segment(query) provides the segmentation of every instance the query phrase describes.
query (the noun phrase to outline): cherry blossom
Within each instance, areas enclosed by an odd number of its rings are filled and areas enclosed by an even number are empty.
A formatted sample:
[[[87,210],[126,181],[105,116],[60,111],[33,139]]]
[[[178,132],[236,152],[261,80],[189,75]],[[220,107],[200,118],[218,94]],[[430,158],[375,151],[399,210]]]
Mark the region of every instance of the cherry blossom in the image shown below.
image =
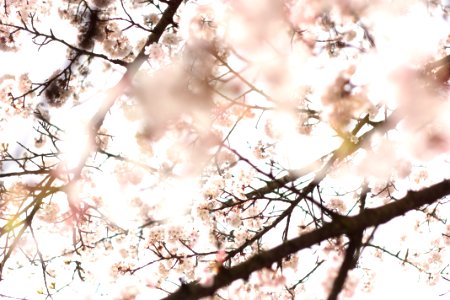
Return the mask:
[[[20,299],[326,299],[438,298],[448,296],[450,276],[448,266],[450,231],[447,221],[450,186],[448,168],[450,150],[449,119],[449,9],[447,1],[401,1],[217,0],[160,0],[4,1],[0,8],[0,264],[0,297]]]

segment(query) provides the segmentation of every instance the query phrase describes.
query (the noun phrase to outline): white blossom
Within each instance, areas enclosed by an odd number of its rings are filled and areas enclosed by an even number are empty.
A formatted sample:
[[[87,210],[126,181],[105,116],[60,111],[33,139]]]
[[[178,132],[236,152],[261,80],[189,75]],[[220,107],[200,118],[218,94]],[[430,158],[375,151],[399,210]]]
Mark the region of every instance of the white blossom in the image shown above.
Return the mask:
[[[171,46],[177,46],[180,41],[179,37],[174,33],[166,33],[162,38],[162,42],[164,45]]]

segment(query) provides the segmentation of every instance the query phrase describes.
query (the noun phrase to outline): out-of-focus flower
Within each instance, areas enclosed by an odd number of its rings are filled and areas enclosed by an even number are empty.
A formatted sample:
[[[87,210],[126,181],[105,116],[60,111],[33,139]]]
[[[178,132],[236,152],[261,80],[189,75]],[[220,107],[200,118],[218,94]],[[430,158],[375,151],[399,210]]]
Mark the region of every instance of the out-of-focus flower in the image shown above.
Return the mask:
[[[164,52],[160,44],[154,43],[150,45],[145,47],[145,54],[149,56],[150,59],[159,60],[163,58],[164,56]]]
[[[145,17],[144,16],[144,21],[146,24],[150,24],[153,25],[157,23],[160,19],[159,15],[155,13],[153,13],[149,15]]]
[[[102,8],[103,8],[109,5],[114,1],[110,0],[93,0],[93,2],[97,7]]]
[[[174,46],[178,45],[178,44],[180,40],[178,36],[174,33],[167,33],[163,36],[162,41],[162,43],[165,45],[170,46]]]

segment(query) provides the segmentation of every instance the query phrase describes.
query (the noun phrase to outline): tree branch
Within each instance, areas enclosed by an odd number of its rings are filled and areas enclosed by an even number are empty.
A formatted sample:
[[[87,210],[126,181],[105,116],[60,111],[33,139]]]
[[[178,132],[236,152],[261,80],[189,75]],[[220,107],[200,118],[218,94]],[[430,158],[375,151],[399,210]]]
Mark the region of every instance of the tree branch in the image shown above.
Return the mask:
[[[343,217],[326,224],[321,228],[311,231],[269,250],[256,255],[244,262],[231,268],[227,268],[223,267],[215,277],[212,285],[208,286],[204,286],[197,283],[192,283],[181,286],[176,292],[165,298],[165,300],[186,299],[200,299],[200,298],[213,295],[217,290],[226,286],[236,280],[241,279],[247,280],[252,273],[264,268],[270,268],[272,264],[291,254],[319,243],[327,239],[333,238],[344,234],[350,236],[362,231],[367,228],[380,225],[385,223],[412,210],[417,209],[424,205],[433,203],[439,199],[450,194],[450,180],[448,179],[439,183],[415,192],[410,191],[404,198],[377,208],[367,209],[355,216],[351,217]]]
[[[354,268],[358,259],[359,248],[361,247],[363,235],[363,231],[356,233],[350,237],[350,241],[346,251],[345,257],[338,274],[334,282],[332,289],[328,298],[328,300],[336,300],[344,285],[349,271]]]

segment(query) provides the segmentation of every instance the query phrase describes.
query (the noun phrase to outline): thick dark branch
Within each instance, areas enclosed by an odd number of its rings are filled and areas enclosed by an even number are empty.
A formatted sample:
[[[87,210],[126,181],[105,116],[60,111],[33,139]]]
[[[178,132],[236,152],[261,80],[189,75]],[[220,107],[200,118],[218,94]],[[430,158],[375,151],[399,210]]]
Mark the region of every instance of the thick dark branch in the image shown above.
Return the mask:
[[[165,298],[166,300],[183,299],[200,299],[200,298],[213,295],[218,289],[225,287],[234,281],[240,279],[247,280],[252,272],[265,268],[270,268],[273,263],[277,262],[291,254],[319,243],[327,239],[333,238],[344,234],[350,236],[362,231],[367,228],[380,225],[385,223],[412,210],[417,209],[424,205],[432,203],[450,194],[450,180],[444,180],[444,181],[416,192],[410,191],[404,198],[377,208],[367,209],[353,217],[344,217],[326,224],[321,228],[315,230],[288,241],[272,249],[256,255],[244,262],[231,268],[222,268],[214,279],[214,283],[210,286],[204,286],[197,283],[192,283],[181,286],[176,292]]]
[[[363,231],[357,233],[350,237],[350,241],[346,251],[345,257],[338,274],[334,282],[332,289],[328,298],[328,300],[336,300],[344,285],[349,271],[354,268],[358,259],[358,255],[359,249],[362,243]]]

